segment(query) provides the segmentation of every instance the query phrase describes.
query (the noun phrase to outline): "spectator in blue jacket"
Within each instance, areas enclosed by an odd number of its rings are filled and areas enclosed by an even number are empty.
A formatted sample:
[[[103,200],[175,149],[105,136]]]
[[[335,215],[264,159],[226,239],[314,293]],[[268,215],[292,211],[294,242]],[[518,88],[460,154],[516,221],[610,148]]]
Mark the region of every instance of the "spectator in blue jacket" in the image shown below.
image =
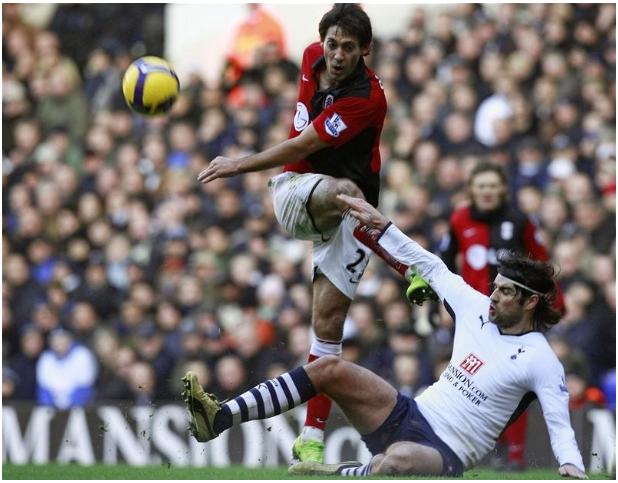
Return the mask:
[[[63,329],[55,329],[49,334],[49,349],[42,354],[37,365],[37,402],[42,405],[51,406],[61,409],[87,405],[94,398],[94,390],[98,369],[98,365],[91,350],[75,341],[71,333]]]

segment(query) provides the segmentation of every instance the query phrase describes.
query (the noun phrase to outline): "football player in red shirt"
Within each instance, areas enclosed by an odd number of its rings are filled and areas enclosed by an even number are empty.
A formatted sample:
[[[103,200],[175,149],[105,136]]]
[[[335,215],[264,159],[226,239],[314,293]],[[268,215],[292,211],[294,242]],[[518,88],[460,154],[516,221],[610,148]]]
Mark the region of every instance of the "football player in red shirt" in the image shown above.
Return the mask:
[[[354,237],[355,220],[346,212],[346,208],[336,197],[341,194],[364,198],[373,206],[378,204],[381,165],[379,142],[387,106],[382,86],[375,73],[365,65],[363,57],[370,52],[372,37],[371,22],[366,13],[356,4],[337,4],[321,18],[319,26],[320,42],[312,43],[305,49],[302,62],[298,102],[289,139],[262,152],[238,159],[217,156],[197,178],[203,183],[248,172],[284,166],[283,172],[269,180],[276,218],[294,238],[313,241],[313,294],[312,323],[315,335],[309,354],[309,362],[322,356],[341,353],[344,320],[368,261],[370,250]],[[293,448],[293,457],[298,460],[322,462],[324,452],[323,433],[332,402],[322,394],[309,401],[305,426]]]
[[[534,259],[544,261],[549,260],[549,255],[538,233],[537,228],[527,215],[511,206],[507,199],[507,180],[504,171],[498,166],[488,163],[481,163],[472,170],[468,184],[471,199],[471,203],[454,211],[450,218],[450,232],[441,242],[440,255],[450,269],[459,272],[466,282],[480,292],[490,294],[490,285],[497,272],[497,252],[503,249],[520,252]]]

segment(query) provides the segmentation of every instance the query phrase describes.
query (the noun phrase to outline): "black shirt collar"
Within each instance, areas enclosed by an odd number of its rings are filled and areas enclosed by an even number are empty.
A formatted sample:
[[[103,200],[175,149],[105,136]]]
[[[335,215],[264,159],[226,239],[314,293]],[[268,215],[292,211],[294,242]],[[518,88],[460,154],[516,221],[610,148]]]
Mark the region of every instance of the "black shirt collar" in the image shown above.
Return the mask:
[[[477,207],[473,204],[470,205],[470,213],[472,218],[479,221],[488,222],[497,220],[502,219],[507,212],[509,208],[508,203],[502,203],[497,209],[487,212],[483,212],[479,211]]]

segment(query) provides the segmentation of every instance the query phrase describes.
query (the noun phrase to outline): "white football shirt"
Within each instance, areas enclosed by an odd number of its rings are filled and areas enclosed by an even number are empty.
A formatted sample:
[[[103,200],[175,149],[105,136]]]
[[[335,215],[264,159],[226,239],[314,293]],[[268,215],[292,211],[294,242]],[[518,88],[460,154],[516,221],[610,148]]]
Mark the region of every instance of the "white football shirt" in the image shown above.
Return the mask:
[[[473,466],[495,446],[496,440],[521,402],[534,394],[538,397],[548,429],[553,451],[560,465],[570,463],[584,471],[584,465],[571,427],[568,406],[569,397],[565,384],[564,369],[541,332],[530,332],[519,335],[502,334],[497,326],[488,320],[489,297],[473,289],[459,276],[450,272],[440,258],[425,250],[391,224],[379,240],[379,244],[398,260],[409,265],[427,281],[438,295],[455,321],[455,331],[453,352],[448,366],[436,382],[415,399],[421,412],[439,437],[456,453],[466,468]]]

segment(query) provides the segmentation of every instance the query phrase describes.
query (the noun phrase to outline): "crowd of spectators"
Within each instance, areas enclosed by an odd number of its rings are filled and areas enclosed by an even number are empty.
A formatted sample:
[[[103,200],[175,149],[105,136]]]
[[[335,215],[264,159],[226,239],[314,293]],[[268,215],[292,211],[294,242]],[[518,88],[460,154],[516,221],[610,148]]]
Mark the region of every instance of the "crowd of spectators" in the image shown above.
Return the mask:
[[[215,86],[194,74],[182,79],[182,93],[169,116],[148,121],[128,111],[120,96],[120,78],[132,58],[147,53],[161,56],[164,7],[138,6],[130,30],[118,23],[118,32],[109,31],[114,11],[98,12],[103,6],[58,6],[45,25],[28,24],[19,6],[4,4],[3,11],[3,399],[66,405],[123,399],[142,404],[179,398],[181,374],[191,368],[206,386],[224,398],[305,361],[310,343],[311,278],[310,247],[289,237],[275,220],[266,181],[277,170],[199,184],[196,175],[218,153],[232,157],[265,148],[287,138],[297,99],[297,66],[269,43],[258,49],[251,65]],[[383,178],[380,207],[404,231],[435,252],[453,209],[466,201],[466,176],[481,159],[496,163],[508,170],[511,201],[536,221],[556,265],[567,308],[565,319],[547,335],[567,370],[567,384],[579,403],[614,404],[615,399],[586,388],[615,384],[615,4],[504,4],[487,7],[463,3],[430,11],[416,5],[401,9],[411,19],[406,30],[391,38],[376,38],[368,63],[382,79],[389,108],[382,137]],[[369,264],[346,322],[344,356],[376,371],[408,394],[415,394],[438,377],[450,354],[454,323],[438,304],[411,307],[403,300],[403,282],[377,258]],[[52,397],[53,380],[73,372],[85,373],[68,378],[74,387],[62,387],[63,395]],[[79,37],[80,26],[93,35]],[[70,355],[79,362],[60,363]]]

